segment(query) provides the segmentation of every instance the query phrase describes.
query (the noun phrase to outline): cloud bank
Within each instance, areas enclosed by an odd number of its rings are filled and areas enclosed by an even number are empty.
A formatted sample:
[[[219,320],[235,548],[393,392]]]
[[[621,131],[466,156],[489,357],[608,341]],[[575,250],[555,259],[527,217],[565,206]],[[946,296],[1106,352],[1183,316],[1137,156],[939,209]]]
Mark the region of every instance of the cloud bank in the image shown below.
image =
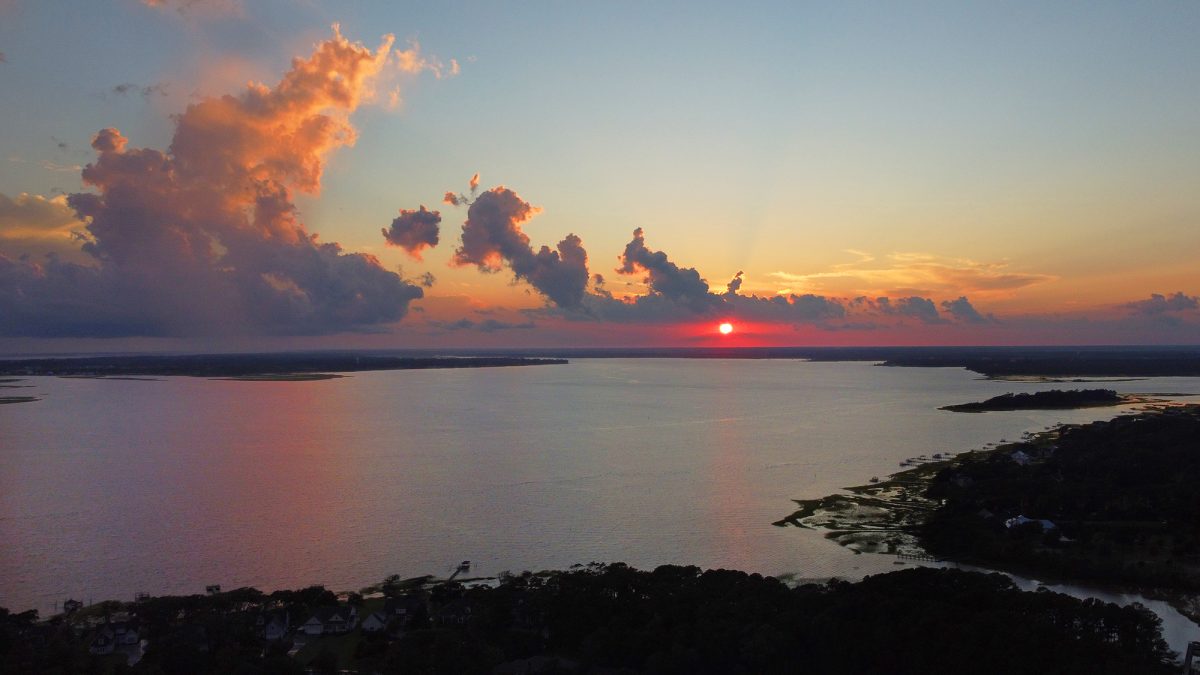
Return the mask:
[[[31,336],[158,336],[241,333],[308,334],[373,330],[404,317],[411,301],[422,296],[422,290],[383,267],[373,256],[344,252],[337,243],[321,243],[298,219],[292,191],[318,193],[325,158],[331,151],[356,141],[347,116],[373,94],[372,83],[393,56],[389,35],[375,51],[343,38],[335,25],[333,37],[318,44],[308,58],[298,58],[275,87],[254,83],[238,94],[200,100],[175,117],[175,133],[168,149],[133,148],[118,129],[99,130],[91,143],[97,158],[82,171],[83,182],[93,190],[70,195],[66,202],[87,225],[82,249],[92,264],[81,265],[49,257],[43,262],[0,256],[0,334]]]
[[[1151,294],[1150,298],[1125,304],[1124,307],[1131,310],[1137,314],[1148,316],[1161,316],[1166,314],[1183,312],[1200,308],[1200,298],[1186,295],[1182,292],[1177,292],[1172,295],[1166,296],[1157,293]]]

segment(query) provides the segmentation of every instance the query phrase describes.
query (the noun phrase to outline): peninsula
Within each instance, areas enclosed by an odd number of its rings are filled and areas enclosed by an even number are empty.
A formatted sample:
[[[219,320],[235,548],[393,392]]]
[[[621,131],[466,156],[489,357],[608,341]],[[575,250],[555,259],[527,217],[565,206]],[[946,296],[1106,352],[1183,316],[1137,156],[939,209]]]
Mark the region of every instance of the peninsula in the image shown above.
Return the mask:
[[[977,412],[1046,409],[1071,409],[1087,407],[1111,406],[1140,401],[1135,397],[1119,395],[1116,391],[1104,389],[1076,390],[1064,391],[1055,389],[1053,390],[1029,393],[1008,393],[988,399],[984,401],[944,406],[939,409],[957,412]]]
[[[797,500],[798,510],[775,524],[826,529],[828,537],[858,551],[931,556],[992,568],[1062,580],[1116,585],[1162,596],[1194,621],[1200,614],[1200,507],[1194,487],[1200,480],[1200,405],[1168,406],[1083,425],[1065,425],[1017,442],[917,466],[887,479],[816,500]]]

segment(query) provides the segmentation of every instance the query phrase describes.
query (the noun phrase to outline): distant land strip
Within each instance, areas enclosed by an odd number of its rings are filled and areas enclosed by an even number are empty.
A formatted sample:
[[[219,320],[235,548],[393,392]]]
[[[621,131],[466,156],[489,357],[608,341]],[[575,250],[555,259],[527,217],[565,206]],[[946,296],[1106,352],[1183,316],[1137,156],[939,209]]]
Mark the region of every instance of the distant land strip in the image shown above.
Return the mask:
[[[323,379],[326,373],[421,369],[500,367],[565,364],[566,359],[505,356],[422,357],[340,353],[271,353],[267,354],[136,355],[44,358],[0,360],[0,376],[124,377],[135,376],[182,376],[249,379]],[[298,375],[314,375],[302,378]]]
[[[824,362],[847,361],[872,361],[894,367],[959,367],[993,378],[1036,379],[1054,381],[1064,378],[1119,378],[1173,376],[1200,376],[1200,345],[1177,346],[1069,346],[1039,347],[1015,346],[953,347],[781,347],[627,348],[536,348],[464,351],[465,354],[571,358],[797,359]]]
[[[1118,394],[1115,390],[1101,389],[1075,390],[1064,391],[1053,389],[1053,390],[1028,393],[1008,393],[982,401],[943,406],[941,410],[969,413],[995,411],[1073,409],[1086,407],[1109,406],[1143,402],[1162,402],[1155,399]]]

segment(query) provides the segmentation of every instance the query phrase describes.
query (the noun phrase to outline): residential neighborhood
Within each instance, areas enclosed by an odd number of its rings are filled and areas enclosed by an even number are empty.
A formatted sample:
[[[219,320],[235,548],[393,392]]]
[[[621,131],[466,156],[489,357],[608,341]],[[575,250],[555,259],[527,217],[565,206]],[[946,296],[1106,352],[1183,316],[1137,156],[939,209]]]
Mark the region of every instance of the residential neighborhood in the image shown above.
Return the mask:
[[[151,597],[141,594],[132,602],[107,601],[88,606],[72,597],[63,601],[61,612],[42,622],[35,611],[12,615],[0,608],[8,634],[14,634],[28,651],[43,651],[52,644],[67,672],[94,668],[76,668],[84,663],[101,664],[100,672],[126,672],[147,660],[158,663],[223,660],[232,664],[245,657],[278,664],[286,672],[345,670],[344,666],[366,653],[381,652],[411,629],[431,626],[431,618],[461,626],[471,613],[461,596],[467,586],[457,583],[444,587],[429,576],[403,581],[394,576],[378,586],[358,592],[336,594],[321,587],[265,594],[251,588],[223,592],[218,584],[205,587],[203,594],[178,597]]]

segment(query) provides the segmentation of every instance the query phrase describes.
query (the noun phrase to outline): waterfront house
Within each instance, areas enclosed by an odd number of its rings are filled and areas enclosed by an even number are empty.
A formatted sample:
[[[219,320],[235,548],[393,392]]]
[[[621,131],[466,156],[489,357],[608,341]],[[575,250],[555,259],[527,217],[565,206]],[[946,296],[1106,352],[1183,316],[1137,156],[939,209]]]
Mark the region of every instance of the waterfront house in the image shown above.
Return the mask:
[[[462,625],[467,623],[471,615],[471,608],[464,598],[457,598],[442,606],[436,613],[435,618],[438,623],[444,625]]]
[[[425,598],[416,593],[387,599],[385,603],[383,613],[389,617],[399,619],[401,625],[406,626],[410,624],[416,616],[425,606]]]

